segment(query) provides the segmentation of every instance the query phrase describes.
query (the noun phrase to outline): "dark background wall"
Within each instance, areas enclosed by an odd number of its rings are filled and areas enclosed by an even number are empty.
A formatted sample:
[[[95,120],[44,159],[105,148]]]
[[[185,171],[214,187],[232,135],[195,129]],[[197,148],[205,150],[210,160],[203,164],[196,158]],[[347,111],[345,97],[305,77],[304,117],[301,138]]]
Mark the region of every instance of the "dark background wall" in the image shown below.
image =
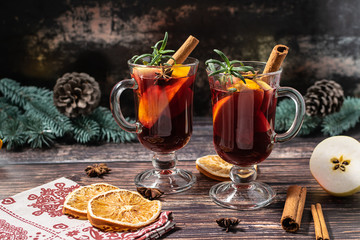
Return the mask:
[[[287,1],[281,0],[194,1],[156,0],[100,1],[90,0],[3,0],[0,4],[0,78],[8,77],[19,81],[23,84],[53,88],[57,78],[70,71],[80,71],[89,73],[100,83],[103,96],[101,105],[108,106],[108,96],[113,85],[119,80],[130,77],[126,61],[134,55],[152,51],[149,47],[162,38],[165,31],[169,33],[168,48],[176,50],[191,33],[201,41],[191,56],[198,58],[201,62],[197,78],[194,108],[196,116],[210,115],[210,93],[204,68],[204,60],[216,57],[212,50],[217,48],[223,51],[232,59],[266,61],[274,45],[281,43],[290,46],[290,51],[283,66],[284,70],[281,85],[294,87],[304,94],[307,88],[316,81],[324,78],[335,80],[342,85],[347,95],[360,95],[360,1],[310,0]],[[130,100],[128,110],[132,108]],[[131,99],[129,92],[127,99]]]

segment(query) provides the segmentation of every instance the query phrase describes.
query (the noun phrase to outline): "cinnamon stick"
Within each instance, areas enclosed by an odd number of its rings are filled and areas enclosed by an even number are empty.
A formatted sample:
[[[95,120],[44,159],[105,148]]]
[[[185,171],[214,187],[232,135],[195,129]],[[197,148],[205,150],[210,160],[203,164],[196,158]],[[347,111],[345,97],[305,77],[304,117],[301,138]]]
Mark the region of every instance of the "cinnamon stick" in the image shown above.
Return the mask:
[[[281,224],[283,229],[288,232],[295,232],[299,230],[305,203],[306,195],[306,187],[304,187],[293,185],[288,188],[287,192],[287,196],[283,212],[281,219]]]
[[[273,49],[267,61],[265,68],[263,72],[264,74],[266,73],[275,72],[279,70],[284,60],[288,53],[289,48],[287,46],[283,45],[279,44],[281,45],[276,45]]]
[[[320,203],[316,203],[316,205],[312,204],[311,207],[311,212],[313,217],[314,223],[315,232],[316,240],[330,240],[324,217]]]
[[[172,57],[174,58],[167,61],[168,64],[173,65],[174,63],[178,64],[182,64],[194,49],[197,45],[199,42],[199,40],[194,37],[191,34],[186,41],[183,44],[174,54]],[[175,58],[175,63],[174,61]]]

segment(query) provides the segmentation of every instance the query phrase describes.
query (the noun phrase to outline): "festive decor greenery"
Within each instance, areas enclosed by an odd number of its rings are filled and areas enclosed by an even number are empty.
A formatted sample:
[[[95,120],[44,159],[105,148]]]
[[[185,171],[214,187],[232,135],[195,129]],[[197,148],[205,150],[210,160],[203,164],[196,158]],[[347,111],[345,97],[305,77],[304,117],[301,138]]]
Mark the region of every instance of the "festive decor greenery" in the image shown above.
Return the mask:
[[[340,110],[340,111],[330,114],[324,117],[314,116],[305,115],[304,121],[301,129],[298,135],[303,136],[308,135],[318,129],[325,135],[330,136],[338,135],[348,130],[353,127],[360,122],[360,98],[346,97]],[[286,131],[290,126],[293,120],[295,113],[295,105],[289,98],[280,102],[277,108],[276,117],[276,122],[275,127],[278,132]]]
[[[53,103],[53,92],[42,88],[21,86],[18,82],[5,78],[0,80],[0,105],[0,137],[8,149],[13,149],[28,146],[35,148],[50,147],[56,140],[61,138],[72,139],[79,143],[100,142],[104,141],[117,143],[135,141],[135,135],[122,130],[116,123],[111,113],[107,108],[101,107],[96,108],[89,116],[80,116],[76,118],[69,118],[58,111]]]

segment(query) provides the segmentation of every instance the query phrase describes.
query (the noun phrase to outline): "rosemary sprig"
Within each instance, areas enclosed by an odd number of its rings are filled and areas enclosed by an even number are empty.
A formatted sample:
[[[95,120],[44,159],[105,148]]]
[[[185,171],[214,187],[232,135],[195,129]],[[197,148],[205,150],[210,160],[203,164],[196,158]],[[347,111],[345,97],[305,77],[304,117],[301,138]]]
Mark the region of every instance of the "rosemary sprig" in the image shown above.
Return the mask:
[[[153,66],[168,65],[165,60],[172,59],[175,61],[171,55],[167,55],[170,53],[174,53],[176,51],[172,50],[166,50],[165,48],[167,43],[168,37],[168,33],[166,32],[163,40],[158,41],[155,45],[151,47],[153,50],[152,54],[147,53],[149,54],[136,55],[132,57],[133,63],[135,63],[141,59],[144,65]],[[149,62],[143,59],[147,57],[151,58]],[[159,49],[159,47],[160,43],[161,45]]]
[[[218,74],[223,73],[223,75],[221,79],[222,81],[226,81],[230,78],[231,83],[233,83],[233,76],[240,78],[246,85],[245,77],[244,79],[243,75],[239,72],[246,72],[250,71],[255,74],[254,68],[251,66],[245,66],[242,62],[238,60],[234,60],[230,61],[222,51],[215,49],[214,48],[214,52],[216,52],[223,60],[223,62],[215,59],[210,59],[205,62],[206,66],[207,65],[211,72],[209,76],[217,75]],[[215,64],[219,65],[220,67],[218,70],[215,66]],[[233,65],[237,63],[241,65],[239,66],[234,67],[236,66]]]

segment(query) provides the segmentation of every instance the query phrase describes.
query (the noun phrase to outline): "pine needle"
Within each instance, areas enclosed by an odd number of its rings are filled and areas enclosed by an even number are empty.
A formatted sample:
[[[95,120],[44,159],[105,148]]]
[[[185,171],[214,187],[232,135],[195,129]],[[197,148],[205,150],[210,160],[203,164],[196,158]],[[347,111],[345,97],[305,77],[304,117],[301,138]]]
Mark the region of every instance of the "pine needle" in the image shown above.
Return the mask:
[[[33,148],[40,148],[45,147],[43,146],[50,147],[54,144],[55,136],[51,130],[44,126],[43,122],[34,120],[29,120],[25,122],[26,129],[27,143]]]
[[[125,131],[118,126],[111,113],[109,110],[103,107],[98,107],[98,108],[94,110],[92,114],[89,117],[98,123],[100,127],[100,139],[101,141],[112,142],[121,143],[134,141],[136,139],[136,135]]]
[[[7,149],[13,149],[23,147],[27,145],[34,148],[50,147],[57,138],[69,133],[78,143],[87,143],[92,141],[123,142],[132,142],[137,136],[121,129],[114,120],[110,111],[103,107],[96,108],[91,116],[82,116],[75,119],[70,119],[58,111],[53,103],[53,92],[47,89],[35,87],[23,87],[15,81],[10,79],[5,78],[0,80],[0,93],[4,97],[0,97],[0,137],[6,145]]]
[[[74,138],[75,140],[80,143],[87,143],[91,141],[96,139],[99,136],[100,132],[100,128],[98,123],[86,117],[82,116],[76,118],[72,119]]]
[[[342,133],[354,127],[360,120],[360,98],[347,97],[344,102],[339,112],[334,113],[325,117],[322,124],[322,132],[326,135],[334,136]]]
[[[20,121],[16,119],[10,119],[2,123],[2,129],[0,135],[4,144],[6,144],[6,147],[8,150],[13,149],[19,148],[25,144],[26,142],[26,137],[25,128],[24,124]]]
[[[281,101],[277,107],[276,112],[275,124],[275,128],[277,132],[283,132],[287,131],[290,127],[294,120],[295,114],[295,105],[292,100],[288,99],[286,99]],[[321,122],[321,118],[316,116],[310,117],[312,116],[305,115],[304,119],[303,124],[298,134],[298,136],[303,136],[308,135],[313,132],[316,128],[318,128]]]

